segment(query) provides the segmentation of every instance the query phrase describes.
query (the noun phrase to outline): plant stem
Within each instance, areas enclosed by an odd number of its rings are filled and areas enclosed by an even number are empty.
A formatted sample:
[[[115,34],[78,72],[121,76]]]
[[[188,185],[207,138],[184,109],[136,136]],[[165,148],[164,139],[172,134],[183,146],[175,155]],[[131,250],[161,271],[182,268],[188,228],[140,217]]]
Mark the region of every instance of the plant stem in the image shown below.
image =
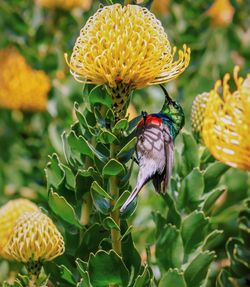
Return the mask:
[[[89,224],[90,215],[91,205],[91,196],[89,192],[88,194],[87,192],[86,197],[83,201],[81,211],[81,215],[80,222],[82,225],[86,225]]]
[[[115,206],[114,205],[119,196],[118,179],[118,177],[116,176],[111,176],[110,179],[110,191],[112,198],[111,202],[111,206]],[[113,248],[115,252],[119,255],[121,255],[121,243],[120,239],[121,237],[120,231],[115,229],[111,229],[112,248]],[[116,223],[120,228],[120,220],[119,213],[119,209],[114,210],[116,211],[111,211],[111,217]],[[112,144],[111,143],[110,150],[110,157],[113,158],[115,157],[116,149],[116,145]]]

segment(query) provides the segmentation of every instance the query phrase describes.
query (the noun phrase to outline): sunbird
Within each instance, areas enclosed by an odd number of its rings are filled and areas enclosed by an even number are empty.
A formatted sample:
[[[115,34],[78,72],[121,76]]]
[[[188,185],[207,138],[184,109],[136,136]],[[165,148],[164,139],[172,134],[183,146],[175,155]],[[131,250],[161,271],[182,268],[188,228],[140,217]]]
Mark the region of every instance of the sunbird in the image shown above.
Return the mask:
[[[149,114],[149,115],[145,112],[141,113],[143,117],[137,126],[136,132],[137,140],[136,146],[135,148],[139,169],[136,186],[126,201],[121,208],[119,212],[123,213],[128,206],[135,198],[146,183],[152,180],[156,192],[161,193],[165,193],[169,181],[172,173],[173,160],[174,154],[174,140],[184,125],[185,121],[185,118],[183,110],[180,104],[172,100],[164,86],[160,85],[165,95],[165,100],[162,108],[159,113]]]

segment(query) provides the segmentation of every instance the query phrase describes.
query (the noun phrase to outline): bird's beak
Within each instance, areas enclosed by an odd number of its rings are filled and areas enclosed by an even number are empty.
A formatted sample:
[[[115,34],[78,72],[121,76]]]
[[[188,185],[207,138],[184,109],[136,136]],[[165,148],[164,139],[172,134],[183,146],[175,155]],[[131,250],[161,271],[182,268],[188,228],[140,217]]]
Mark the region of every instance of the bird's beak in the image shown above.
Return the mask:
[[[173,104],[174,101],[172,99],[169,95],[167,91],[164,86],[160,84],[160,86],[162,89],[165,95],[165,98],[168,104]]]

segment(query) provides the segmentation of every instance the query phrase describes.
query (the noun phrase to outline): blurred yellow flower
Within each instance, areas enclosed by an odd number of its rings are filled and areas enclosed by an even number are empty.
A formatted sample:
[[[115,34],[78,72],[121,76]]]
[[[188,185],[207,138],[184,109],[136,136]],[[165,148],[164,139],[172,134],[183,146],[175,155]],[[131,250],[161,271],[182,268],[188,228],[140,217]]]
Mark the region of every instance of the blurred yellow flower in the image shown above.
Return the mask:
[[[229,0],[215,0],[213,4],[206,13],[207,15],[211,17],[212,22],[213,26],[217,26],[226,27],[231,24],[233,17],[235,11]]]
[[[197,95],[192,105],[191,118],[191,123],[193,131],[198,137],[200,140],[201,138],[201,133],[203,126],[204,120],[204,116],[207,103],[209,95],[209,93],[205,92],[204,93]]]
[[[46,74],[42,71],[37,71],[32,69],[27,63],[23,56],[19,52],[14,49],[8,48],[0,51],[0,108],[15,109],[25,110],[32,111],[42,111],[46,109],[48,92],[50,88],[50,83],[49,79]]]
[[[119,4],[114,4],[100,9],[91,17],[82,29],[76,42],[71,56],[70,61],[66,60],[75,79],[80,82],[102,85],[106,85],[113,98],[113,103],[114,107],[118,112],[123,109],[130,93],[133,89],[155,84],[165,83],[176,78],[185,70],[189,63],[190,57],[190,49],[185,45],[178,52],[179,57],[175,61],[176,47],[172,48],[167,36],[160,22],[148,9],[135,5],[129,5],[123,6]]]
[[[36,3],[41,6],[47,8],[59,8],[63,9],[68,10],[75,8],[80,8],[86,11],[90,9],[92,2],[92,0],[35,0]]]
[[[9,258],[9,256],[4,252],[4,248],[8,241],[13,231],[14,226],[16,221],[19,217],[21,215],[26,212],[31,211],[39,211],[39,209],[35,204],[28,200],[24,199],[15,199],[17,200],[12,200],[7,203],[0,208],[0,257]]]
[[[202,132],[202,136],[205,144],[214,157],[223,162],[233,167],[250,170],[250,73],[245,80],[238,76],[239,67],[235,67],[234,74],[234,78],[237,89],[236,91],[232,93],[228,83],[230,77],[229,74],[224,75],[223,84],[219,81],[216,82],[214,89],[210,92],[204,116],[204,120]],[[223,85],[223,94],[221,98],[218,91],[221,87]]]
[[[152,4],[151,10],[155,13],[158,14],[162,14],[164,15],[168,13],[169,8],[170,0],[154,0]]]
[[[50,218],[41,212],[27,212],[19,217],[14,227],[13,231],[5,249],[6,253],[13,259],[24,263],[31,262],[36,262],[49,261],[60,255],[64,253],[65,248],[64,245],[64,241],[62,236]]]

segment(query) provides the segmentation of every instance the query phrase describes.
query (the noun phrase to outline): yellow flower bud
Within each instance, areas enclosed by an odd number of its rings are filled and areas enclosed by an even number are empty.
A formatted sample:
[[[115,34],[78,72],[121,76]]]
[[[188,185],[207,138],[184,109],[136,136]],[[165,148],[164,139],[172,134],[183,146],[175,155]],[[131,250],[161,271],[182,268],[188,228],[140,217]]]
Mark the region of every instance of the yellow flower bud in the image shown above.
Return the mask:
[[[15,199],[17,200],[12,200],[10,201],[0,208],[0,257],[9,258],[8,254],[4,253],[4,248],[8,241],[13,231],[14,226],[16,221],[19,217],[21,215],[26,212],[33,211],[39,211],[39,209],[35,204],[28,200],[24,199]]]
[[[27,212],[18,218],[11,236],[9,241],[5,249],[6,251],[14,260],[19,261],[24,263],[49,261],[60,255],[64,253],[65,248],[64,245],[64,241],[62,236],[50,218],[46,215],[40,212]]]
[[[204,116],[207,103],[209,95],[209,93],[204,92],[204,93],[197,95],[192,105],[191,118],[191,122],[193,131],[200,139],[202,128],[203,128]]]

